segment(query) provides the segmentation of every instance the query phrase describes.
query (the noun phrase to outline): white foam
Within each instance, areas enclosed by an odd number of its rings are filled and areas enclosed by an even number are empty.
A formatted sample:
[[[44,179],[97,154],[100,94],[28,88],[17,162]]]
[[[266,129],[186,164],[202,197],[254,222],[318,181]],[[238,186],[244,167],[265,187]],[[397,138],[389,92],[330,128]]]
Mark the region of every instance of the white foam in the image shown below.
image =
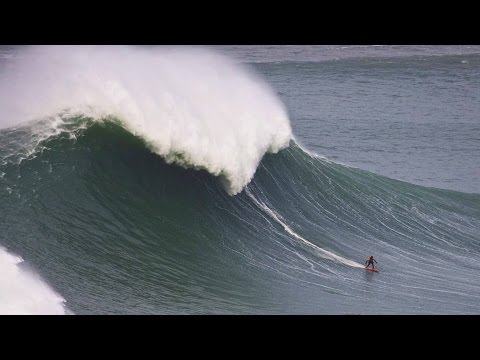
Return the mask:
[[[116,46],[38,46],[23,49],[16,60],[7,66],[0,76],[0,127],[12,126],[67,112],[71,114],[79,113],[99,119],[111,116],[118,117],[129,131],[146,139],[152,149],[168,161],[205,169],[215,175],[225,176],[229,194],[237,194],[251,180],[261,159],[266,152],[276,152],[289,144],[292,134],[286,109],[267,84],[245,67],[209,50],[196,48],[139,48]]]
[[[0,314],[32,315],[41,314],[56,314],[54,315],[66,314],[67,309],[63,306],[65,301],[61,296],[57,294],[37,275],[19,266],[23,262],[22,258],[8,252],[4,249],[0,247]]]

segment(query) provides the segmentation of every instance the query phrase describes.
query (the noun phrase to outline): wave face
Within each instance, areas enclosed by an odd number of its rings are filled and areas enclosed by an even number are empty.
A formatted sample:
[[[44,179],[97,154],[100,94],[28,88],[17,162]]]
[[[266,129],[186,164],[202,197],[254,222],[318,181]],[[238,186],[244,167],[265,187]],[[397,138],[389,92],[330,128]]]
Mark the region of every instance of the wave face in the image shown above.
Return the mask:
[[[218,54],[198,48],[161,48],[147,49],[127,47],[42,47],[27,48],[6,68],[0,80],[0,125],[9,127],[29,121],[52,118],[50,125],[42,128],[46,133],[43,138],[50,136],[59,124],[58,114],[83,115],[99,120],[109,116],[114,117],[131,132],[144,138],[154,152],[162,156],[168,161],[195,168],[203,168],[215,175],[221,175],[225,180],[229,194],[236,194],[250,181],[262,157],[267,151],[275,152],[288,145],[291,135],[289,120],[283,105],[273,94],[268,86],[246,68]]]
[[[266,84],[248,69],[210,51],[189,48],[143,49],[124,47],[28,47],[0,63],[0,273],[0,313],[151,314],[478,314],[480,305],[479,265],[480,245],[480,194],[445,190],[400,181],[328,160],[304,149],[292,135],[285,108]],[[340,92],[352,85],[341,106],[362,98],[353,81],[335,90],[339,73],[353,76],[358,65],[366,79],[382,75],[375,83],[388,91],[392,78],[408,92],[410,81],[422,74],[446,87],[459,66],[467,68],[476,61],[474,56],[464,64],[456,58],[439,59],[443,67],[426,65],[448,75],[448,79],[422,72],[420,66],[402,58],[414,75],[396,77],[393,64],[381,75],[377,64],[354,61],[329,63],[326,70],[313,64],[260,64],[278,84],[286,84],[297,107],[289,106],[307,144],[334,144],[354,137],[318,133],[317,82],[320,69],[327,74],[328,88]],[[373,274],[362,269],[366,257],[375,255],[381,273]],[[353,111],[348,115],[364,121],[367,132],[373,131],[367,115]],[[352,151],[368,155],[360,140],[351,145]],[[386,135],[399,133],[396,127],[383,126]],[[468,126],[473,117],[463,117]],[[308,113],[308,105],[313,107],[315,114]],[[353,127],[354,136],[363,131]],[[345,118],[343,112],[332,120]],[[291,84],[300,74],[305,77]]]
[[[42,142],[41,150],[18,163],[8,156],[1,167],[0,200],[2,242],[25,257],[62,295],[74,313],[393,313],[477,313],[480,291],[477,279],[479,254],[480,196],[417,186],[344,166],[308,154],[293,142],[287,149],[264,157],[251,183],[238,196],[229,196],[218,178],[204,170],[187,169],[168,163],[152,151],[142,138],[131,133],[115,120],[100,122],[80,116],[70,120],[77,132],[64,131]],[[0,143],[21,143],[30,130],[13,129],[1,131]],[[367,274],[361,268],[365,255],[375,254],[381,265],[381,274]]]

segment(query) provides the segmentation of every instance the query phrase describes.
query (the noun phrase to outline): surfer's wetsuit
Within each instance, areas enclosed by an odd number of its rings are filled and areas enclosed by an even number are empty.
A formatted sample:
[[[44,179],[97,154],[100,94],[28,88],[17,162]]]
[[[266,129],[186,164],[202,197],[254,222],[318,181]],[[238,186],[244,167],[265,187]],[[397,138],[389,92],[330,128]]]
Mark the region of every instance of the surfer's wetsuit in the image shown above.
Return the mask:
[[[368,268],[371,264],[373,269],[374,267],[375,269],[374,262],[376,263],[377,262],[373,257],[372,255],[368,260],[367,258],[366,265],[367,263],[366,268]]]

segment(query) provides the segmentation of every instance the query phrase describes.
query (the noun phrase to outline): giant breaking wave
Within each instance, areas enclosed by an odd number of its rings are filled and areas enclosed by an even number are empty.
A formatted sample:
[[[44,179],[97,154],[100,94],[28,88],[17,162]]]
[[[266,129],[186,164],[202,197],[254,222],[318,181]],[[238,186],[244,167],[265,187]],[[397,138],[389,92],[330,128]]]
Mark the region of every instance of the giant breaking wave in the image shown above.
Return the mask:
[[[124,46],[97,47],[93,46],[34,46],[22,51],[14,61],[7,66],[0,79],[0,127],[14,127],[28,123],[37,139],[29,144],[34,148],[42,140],[56,134],[69,117],[83,115],[99,121],[112,117],[118,119],[127,130],[144,139],[152,151],[165,158],[167,162],[198,169],[204,169],[224,180],[227,192],[232,195],[237,194],[250,182],[265,152],[275,153],[289,144],[292,134],[286,109],[266,83],[247,68],[225,57],[208,50],[195,48],[136,48]]]

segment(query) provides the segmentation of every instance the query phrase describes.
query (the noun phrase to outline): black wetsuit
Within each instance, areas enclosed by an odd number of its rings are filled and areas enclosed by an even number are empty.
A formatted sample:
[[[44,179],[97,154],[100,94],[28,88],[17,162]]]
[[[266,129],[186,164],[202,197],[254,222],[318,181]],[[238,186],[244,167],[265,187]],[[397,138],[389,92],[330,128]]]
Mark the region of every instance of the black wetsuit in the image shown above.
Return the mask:
[[[368,263],[366,267],[368,268],[371,264],[373,269],[374,267],[375,269],[374,262],[376,262],[376,260],[374,259],[368,259],[367,262]]]

